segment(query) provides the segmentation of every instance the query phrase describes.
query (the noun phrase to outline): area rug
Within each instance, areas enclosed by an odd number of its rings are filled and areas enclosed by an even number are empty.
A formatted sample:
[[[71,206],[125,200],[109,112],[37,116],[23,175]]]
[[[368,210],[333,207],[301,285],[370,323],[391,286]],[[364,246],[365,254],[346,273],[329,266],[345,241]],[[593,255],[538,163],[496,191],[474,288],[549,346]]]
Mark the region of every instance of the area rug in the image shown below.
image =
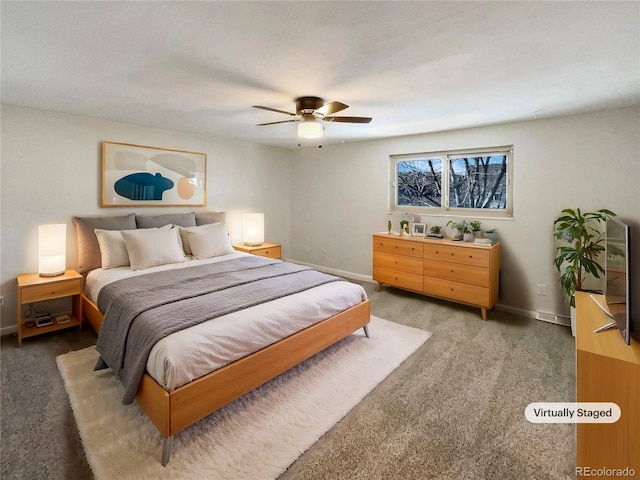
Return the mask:
[[[430,337],[431,333],[394,323],[372,316],[369,328],[371,338],[366,338],[361,330],[228,405],[174,436],[169,464],[165,468],[160,465],[162,439],[156,428],[136,404],[125,406],[120,403],[124,389],[110,370],[92,371],[98,354],[92,347],[58,356],[56,360],[65,384],[88,461],[97,480],[148,480],[160,478],[177,480],[224,479],[237,480],[275,479],[283,472],[307,449],[338,422],[375,387]]]

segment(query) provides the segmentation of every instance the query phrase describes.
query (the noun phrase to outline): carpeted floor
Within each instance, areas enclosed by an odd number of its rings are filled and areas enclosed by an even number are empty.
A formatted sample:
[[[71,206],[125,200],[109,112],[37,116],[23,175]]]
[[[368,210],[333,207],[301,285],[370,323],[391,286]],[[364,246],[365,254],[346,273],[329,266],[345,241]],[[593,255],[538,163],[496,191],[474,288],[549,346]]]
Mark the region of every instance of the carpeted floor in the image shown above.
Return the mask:
[[[524,409],[528,403],[536,401],[572,401],[575,397],[574,341],[567,328],[495,311],[489,313],[489,321],[483,323],[478,310],[389,288],[376,293],[373,284],[364,284],[371,299],[372,315],[433,332],[431,339],[380,384],[340,422],[298,459],[279,479],[517,479],[574,479],[575,442],[573,425],[529,424],[524,417]],[[62,382],[55,363],[55,356],[71,350],[77,350],[95,343],[95,334],[71,330],[26,340],[21,349],[16,348],[16,338],[3,337],[1,345],[1,479],[92,479]]]

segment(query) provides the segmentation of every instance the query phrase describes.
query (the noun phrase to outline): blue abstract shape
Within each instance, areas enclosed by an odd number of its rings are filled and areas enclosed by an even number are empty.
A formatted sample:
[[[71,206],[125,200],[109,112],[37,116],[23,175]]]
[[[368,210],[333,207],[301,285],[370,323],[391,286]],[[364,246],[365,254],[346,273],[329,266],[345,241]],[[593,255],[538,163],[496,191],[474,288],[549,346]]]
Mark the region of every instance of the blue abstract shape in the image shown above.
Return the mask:
[[[162,200],[163,192],[174,187],[174,181],[164,177],[159,172],[154,175],[148,173],[133,173],[121,178],[115,182],[114,187],[116,193],[128,199],[137,201]]]

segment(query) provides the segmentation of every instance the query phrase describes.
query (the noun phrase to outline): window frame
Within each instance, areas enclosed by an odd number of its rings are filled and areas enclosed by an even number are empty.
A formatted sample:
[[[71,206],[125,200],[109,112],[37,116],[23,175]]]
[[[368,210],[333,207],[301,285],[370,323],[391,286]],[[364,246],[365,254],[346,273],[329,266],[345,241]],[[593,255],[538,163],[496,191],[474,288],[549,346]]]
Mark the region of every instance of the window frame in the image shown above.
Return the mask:
[[[390,155],[389,207],[391,212],[401,212],[418,215],[466,217],[471,216],[482,218],[513,218],[513,190],[512,186],[513,164],[513,144],[508,146],[488,147],[456,150]],[[506,190],[507,200],[505,209],[460,208],[450,206],[450,176],[451,160],[455,158],[481,156],[491,156],[493,155],[503,155],[507,156],[506,169]],[[441,159],[442,163],[441,182],[441,207],[415,206],[398,205],[398,163],[404,161],[430,160],[431,159]]]

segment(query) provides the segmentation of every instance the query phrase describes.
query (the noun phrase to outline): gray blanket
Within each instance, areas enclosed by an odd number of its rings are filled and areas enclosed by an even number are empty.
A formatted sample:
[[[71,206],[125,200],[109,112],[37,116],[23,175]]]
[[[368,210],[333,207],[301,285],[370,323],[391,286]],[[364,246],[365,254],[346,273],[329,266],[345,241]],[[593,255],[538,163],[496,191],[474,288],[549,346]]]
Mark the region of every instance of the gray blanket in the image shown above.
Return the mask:
[[[102,288],[98,297],[98,307],[105,315],[96,346],[101,356],[95,369],[110,367],[126,387],[122,404],[130,404],[134,399],[144,372],[148,356],[154,344],[169,334],[226,314],[306,290],[313,287],[341,279],[302,266],[256,256],[250,256],[216,263],[154,273],[123,279],[109,284]]]

